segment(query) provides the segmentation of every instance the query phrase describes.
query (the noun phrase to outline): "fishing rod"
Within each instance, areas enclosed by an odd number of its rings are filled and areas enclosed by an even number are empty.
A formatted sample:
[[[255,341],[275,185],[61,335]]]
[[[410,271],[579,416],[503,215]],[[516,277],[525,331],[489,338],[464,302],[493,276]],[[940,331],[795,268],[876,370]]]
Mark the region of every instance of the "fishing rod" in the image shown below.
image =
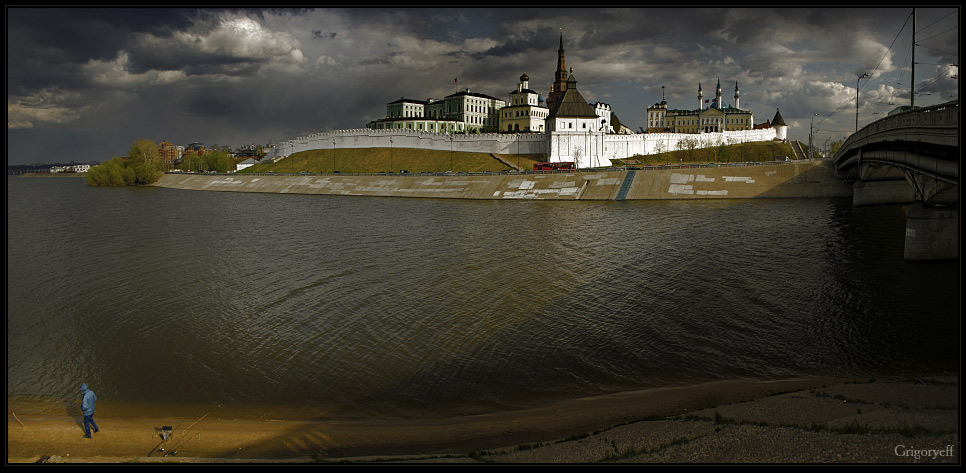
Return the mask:
[[[170,434],[164,435],[164,430],[162,427],[162,432],[161,434],[163,438],[161,442],[156,446],[148,456],[156,452],[165,452],[165,446],[173,439],[174,435]],[[187,433],[195,425],[202,420],[208,416],[212,412],[208,412],[200,418],[194,422],[181,432]],[[164,455],[165,456],[169,455],[166,452]]]

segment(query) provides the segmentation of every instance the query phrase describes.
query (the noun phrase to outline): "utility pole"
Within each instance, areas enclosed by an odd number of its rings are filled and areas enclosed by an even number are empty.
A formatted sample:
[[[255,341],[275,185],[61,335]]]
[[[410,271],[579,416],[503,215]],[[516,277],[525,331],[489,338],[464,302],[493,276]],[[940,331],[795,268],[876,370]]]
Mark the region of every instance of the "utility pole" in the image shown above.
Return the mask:
[[[805,159],[812,159],[813,153],[813,132],[814,116],[819,116],[819,114],[817,113],[811,117],[810,133],[809,136],[808,155]]]
[[[857,133],[858,129],[859,104],[859,81],[863,78],[867,78],[871,76],[867,73],[863,73],[857,80],[856,95],[856,111],[855,130]]]
[[[915,63],[916,29],[916,9],[913,7],[912,18],[912,51],[911,58],[912,56],[911,67],[911,99],[910,101],[911,109],[915,108]]]

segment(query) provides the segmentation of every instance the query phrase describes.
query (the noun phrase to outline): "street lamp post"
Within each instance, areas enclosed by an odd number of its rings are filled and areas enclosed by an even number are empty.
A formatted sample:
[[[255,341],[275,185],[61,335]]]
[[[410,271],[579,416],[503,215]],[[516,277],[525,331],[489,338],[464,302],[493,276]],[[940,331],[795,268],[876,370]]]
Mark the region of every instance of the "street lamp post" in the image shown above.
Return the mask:
[[[858,127],[859,105],[859,82],[861,79],[870,77],[871,76],[867,73],[862,74],[857,80],[856,95],[856,113],[855,130],[857,133]]]
[[[814,116],[820,116],[816,112],[811,118],[810,130],[809,139],[808,153],[807,159],[811,159],[813,156],[813,132]]]
[[[390,172],[392,172],[392,154],[393,142],[392,138],[390,138]]]
[[[336,141],[334,138],[332,142],[333,144],[333,148],[332,159],[333,165],[332,169],[332,173],[334,173],[335,169],[335,165]]]

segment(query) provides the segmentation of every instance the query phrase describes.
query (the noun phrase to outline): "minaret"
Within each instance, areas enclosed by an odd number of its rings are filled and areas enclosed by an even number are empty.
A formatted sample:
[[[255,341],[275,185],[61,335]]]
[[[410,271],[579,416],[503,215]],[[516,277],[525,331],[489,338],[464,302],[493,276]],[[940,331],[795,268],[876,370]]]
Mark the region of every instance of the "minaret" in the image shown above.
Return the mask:
[[[719,78],[717,83],[716,90],[716,104],[715,108],[721,109],[722,107],[722,101],[721,103],[722,96],[722,92],[720,84],[720,78]]]
[[[735,98],[735,103],[734,107],[735,109],[739,109],[739,91],[738,82],[736,81],[735,91],[734,100]]]
[[[699,111],[703,109],[703,103],[702,98],[703,100],[703,94],[701,84],[699,81],[698,96],[699,105],[698,109]]]

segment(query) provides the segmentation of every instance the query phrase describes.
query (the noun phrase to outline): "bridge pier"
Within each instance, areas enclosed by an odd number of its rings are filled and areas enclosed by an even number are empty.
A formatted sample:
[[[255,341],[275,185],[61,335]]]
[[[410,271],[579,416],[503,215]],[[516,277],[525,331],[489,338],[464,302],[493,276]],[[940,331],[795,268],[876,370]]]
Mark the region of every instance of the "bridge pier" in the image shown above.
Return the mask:
[[[900,180],[862,181],[856,181],[853,185],[853,206],[871,205],[895,203],[909,203],[918,201],[914,187],[909,184],[905,179]]]
[[[958,207],[925,207],[918,202],[905,208],[907,218],[904,256],[905,260],[918,261],[952,259],[959,259],[959,211]]]

